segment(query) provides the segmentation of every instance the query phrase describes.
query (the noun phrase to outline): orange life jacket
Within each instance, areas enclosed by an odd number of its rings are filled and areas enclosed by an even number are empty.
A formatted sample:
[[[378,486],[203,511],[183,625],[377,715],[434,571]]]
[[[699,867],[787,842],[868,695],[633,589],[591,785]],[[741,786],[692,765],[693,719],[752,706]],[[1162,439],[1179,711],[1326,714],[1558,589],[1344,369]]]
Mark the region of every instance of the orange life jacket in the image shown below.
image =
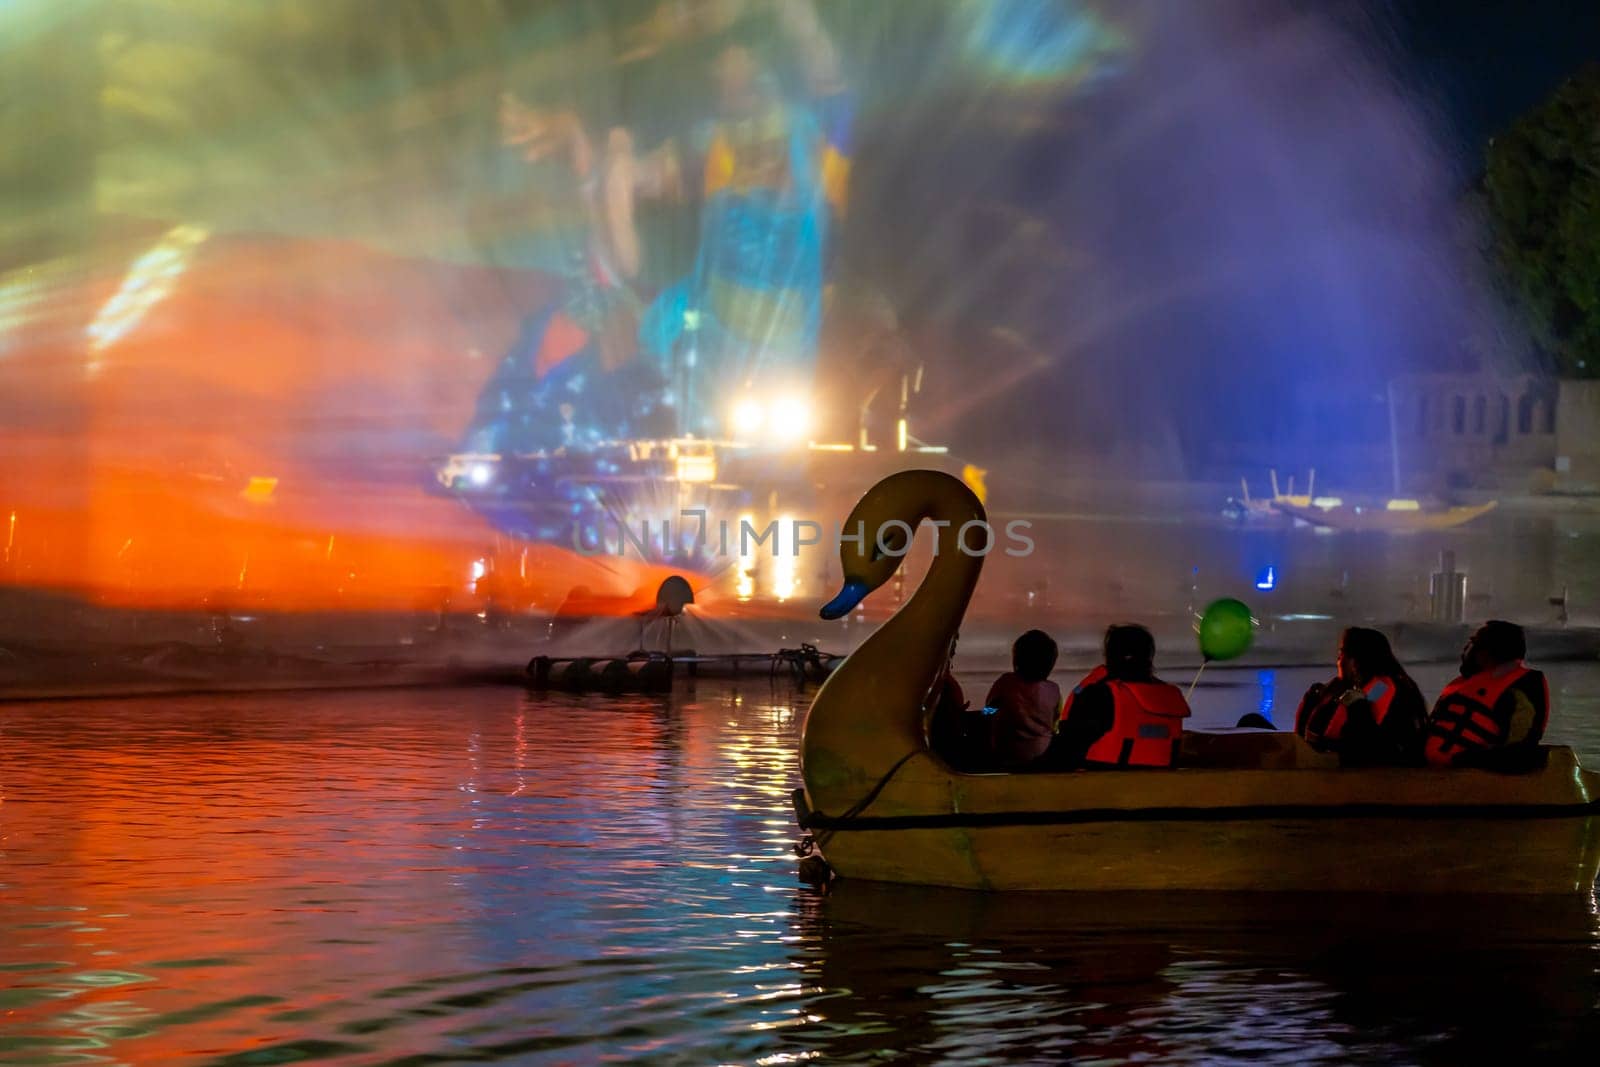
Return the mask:
[[[1465,678],[1457,677],[1443,689],[1430,718],[1424,740],[1424,754],[1429,765],[1451,766],[1467,753],[1496,748],[1504,745],[1511,725],[1511,704],[1503,711],[1499,708],[1501,699],[1513,685],[1533,671],[1519,660]],[[1542,698],[1535,708],[1535,721],[1529,736],[1532,741],[1541,738],[1548,718],[1549,706],[1548,683],[1541,674]]]
[[[1119,766],[1167,767],[1174,764],[1184,720],[1191,714],[1180,688],[1168,683],[1107,680],[1113,696],[1114,719],[1111,729],[1091,745],[1085,754],[1085,762]]]
[[[1067,719],[1076,697],[1087,687],[1105,680],[1107,673],[1105,666],[1101,665],[1096,667],[1079,681],[1069,692],[1064,701],[1060,716],[1062,722]]]
[[[1302,735],[1308,743],[1317,744],[1339,740],[1348,719],[1348,708],[1336,698],[1324,697],[1304,718]],[[1377,676],[1361,689],[1365,699],[1371,704],[1374,723],[1381,726],[1393,705],[1398,688],[1394,680],[1386,676]]]

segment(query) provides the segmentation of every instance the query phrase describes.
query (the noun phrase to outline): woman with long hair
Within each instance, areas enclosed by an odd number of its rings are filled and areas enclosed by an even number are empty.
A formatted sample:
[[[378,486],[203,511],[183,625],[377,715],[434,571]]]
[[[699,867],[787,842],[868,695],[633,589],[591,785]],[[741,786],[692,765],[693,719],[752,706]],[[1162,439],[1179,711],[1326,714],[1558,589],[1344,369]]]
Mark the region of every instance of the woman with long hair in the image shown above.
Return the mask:
[[[1421,762],[1421,740],[1427,709],[1420,691],[1395,656],[1385,635],[1374,629],[1353,626],[1342,631],[1337,656],[1337,675],[1328,682],[1313,684],[1302,700],[1296,715],[1296,733],[1319,750],[1338,752],[1344,765],[1414,765]]]

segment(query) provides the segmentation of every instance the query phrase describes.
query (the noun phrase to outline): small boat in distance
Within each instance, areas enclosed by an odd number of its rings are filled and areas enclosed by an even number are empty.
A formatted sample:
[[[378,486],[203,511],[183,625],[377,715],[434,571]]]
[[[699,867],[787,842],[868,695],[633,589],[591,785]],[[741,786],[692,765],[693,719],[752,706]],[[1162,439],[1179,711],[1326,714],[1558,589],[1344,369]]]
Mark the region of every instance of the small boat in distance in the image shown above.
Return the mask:
[[[1357,531],[1407,532],[1448,529],[1463,525],[1494,509],[1498,501],[1468,506],[1429,503],[1416,499],[1397,496],[1385,499],[1347,500],[1341,497],[1314,495],[1316,469],[1308,471],[1306,493],[1296,494],[1294,477],[1288,480],[1287,492],[1281,492],[1276,469],[1269,469],[1270,497],[1256,497],[1251,495],[1247,479],[1241,478],[1242,497],[1229,497],[1222,514],[1238,521],[1281,520],[1285,517],[1325,529]]]
[[[1275,507],[1279,502],[1298,506],[1308,506],[1312,503],[1316,472],[1314,468],[1308,473],[1306,494],[1295,494],[1295,481],[1293,475],[1289,477],[1287,494],[1280,491],[1276,468],[1269,468],[1270,496],[1265,498],[1252,496],[1247,478],[1240,477],[1241,497],[1228,497],[1223,508],[1224,515],[1237,521],[1268,520],[1281,520],[1281,513]]]
[[[1315,526],[1329,529],[1349,531],[1412,532],[1449,529],[1461,526],[1494,509],[1498,501],[1468,506],[1428,506],[1415,499],[1395,498],[1372,502],[1348,502],[1336,497],[1316,497],[1304,502],[1282,498],[1273,499],[1270,506],[1276,511]]]
[[[1323,529],[1346,531],[1369,531],[1399,533],[1452,529],[1473,521],[1497,507],[1497,500],[1475,505],[1426,504],[1417,499],[1402,496],[1403,484],[1399,436],[1395,413],[1397,408],[1392,381],[1388,392],[1391,498],[1379,500],[1348,501],[1332,496],[1316,497],[1308,486],[1307,499],[1279,494],[1273,471],[1273,499],[1265,504],[1267,509]],[[1230,500],[1229,513],[1245,519],[1259,514],[1259,506],[1251,503],[1246,485],[1246,499],[1242,508]]]

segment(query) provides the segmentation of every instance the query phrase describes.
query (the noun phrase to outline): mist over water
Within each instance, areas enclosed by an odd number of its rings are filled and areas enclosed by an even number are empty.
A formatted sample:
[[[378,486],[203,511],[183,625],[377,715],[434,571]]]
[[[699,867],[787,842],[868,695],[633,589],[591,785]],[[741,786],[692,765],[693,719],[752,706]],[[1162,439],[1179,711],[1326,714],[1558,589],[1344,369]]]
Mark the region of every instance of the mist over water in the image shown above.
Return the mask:
[[[995,373],[951,377],[961,431],[986,443],[1001,468],[1012,446],[1057,455],[1062,476],[1092,477],[1097,470],[1173,478],[1235,475],[1247,458],[1268,457],[1284,471],[1318,467],[1332,484],[1372,486],[1388,475],[1386,383],[1392,376],[1463,366],[1469,342],[1494,318],[1476,279],[1453,169],[1419,103],[1385,68],[1379,27],[1335,23],[1328,9],[1252,3],[1135,6],[1123,12],[1139,40],[1116,75],[1039,110],[1047,117],[999,175],[985,153],[960,163],[963,146],[948,145],[937,172],[1015,205],[1016,215],[979,201],[968,217],[990,221],[972,244],[991,253],[950,260],[939,279],[954,293],[976,288],[1002,294],[972,310],[1007,332],[971,341]]]
[[[581,586],[622,615],[644,608],[666,569],[571,557],[567,511],[530,518],[522,498],[488,507],[456,483],[496,474],[446,456],[496,445],[495,420],[515,417],[539,440],[584,421],[526,373],[504,385],[507,364],[544,374],[586,339],[602,364],[649,365],[646,322],[675,284],[704,270],[709,200],[702,165],[723,111],[728,48],[749,49],[763,89],[806,104],[837,158],[814,284],[822,316],[813,359],[818,439],[852,441],[861,410],[887,450],[902,378],[913,381],[907,442],[949,445],[948,467],[987,467],[997,512],[1055,507],[1073,486],[1140,479],[1220,481],[1314,468],[1331,491],[1381,486],[1391,465],[1384,388],[1391,376],[1459,365],[1497,318],[1476,285],[1454,173],[1419,97],[1390,72],[1386,25],[1352,10],[1255,3],[819,3],[814,25],[785,5],[471,7],[431,13],[426,5],[211,13],[173,38],[163,4],[17,5],[0,15],[19,35],[85,62],[12,66],[17,113],[62,134],[20,174],[31,195],[9,201],[0,306],[1,518],[10,518],[0,582],[128,610],[552,614]],[[937,458],[879,454],[879,468],[805,477],[775,461],[746,465],[737,503],[712,502],[733,520],[781,482],[780,507],[830,525],[878,473]],[[632,144],[637,277],[594,293],[594,278],[627,259],[580,168],[576,127],[593,158],[612,160]],[[1158,574],[1160,594],[1129,599],[1128,609],[1164,610],[1192,566],[1213,572],[1232,550],[1191,561],[1176,545],[1158,563],[1111,561],[1123,589]],[[1160,522],[1212,509],[1153,493],[1097,512]],[[1070,567],[1075,539],[1053,535],[1004,599]],[[538,151],[507,138],[507,96],[545,123]],[[624,505],[672,515],[682,501],[675,482],[632,489]],[[829,548],[805,550],[787,600],[819,592]],[[734,601],[747,568],[720,562],[706,579]],[[832,494],[791,504],[781,495],[808,482]],[[764,352],[733,361],[742,370],[784,363]],[[784,155],[768,145],[742,183]]]

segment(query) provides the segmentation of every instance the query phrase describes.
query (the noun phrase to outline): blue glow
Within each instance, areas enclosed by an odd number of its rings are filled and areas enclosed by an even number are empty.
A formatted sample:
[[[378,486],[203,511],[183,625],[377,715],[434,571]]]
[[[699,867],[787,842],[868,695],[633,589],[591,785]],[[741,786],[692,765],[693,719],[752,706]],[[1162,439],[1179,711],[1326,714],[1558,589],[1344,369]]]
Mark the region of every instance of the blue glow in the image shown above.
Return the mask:
[[[990,74],[1021,84],[1082,81],[1106,71],[1126,45],[1122,34],[1086,6],[1049,0],[981,0],[967,5],[967,50]]]
[[[1275,589],[1277,584],[1277,577],[1275,567],[1270,564],[1258,574],[1255,583],[1255,588],[1264,591],[1269,591]]]

